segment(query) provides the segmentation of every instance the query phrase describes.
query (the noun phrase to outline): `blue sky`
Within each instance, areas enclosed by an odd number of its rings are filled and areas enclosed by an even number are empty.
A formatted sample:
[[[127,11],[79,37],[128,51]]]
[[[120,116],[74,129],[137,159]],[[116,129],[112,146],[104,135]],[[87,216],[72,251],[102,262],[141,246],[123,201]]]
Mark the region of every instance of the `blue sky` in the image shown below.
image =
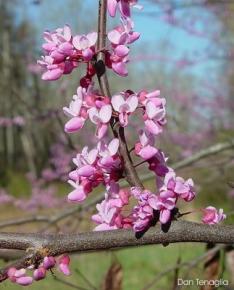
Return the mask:
[[[143,46],[149,55],[161,55],[165,54],[169,59],[179,59],[184,56],[192,59],[196,55],[202,55],[210,47],[212,42],[203,37],[192,36],[184,30],[180,28],[175,28],[161,20],[162,15],[157,5],[150,4],[147,0],[138,1],[144,6],[143,11],[138,11],[134,9],[133,17],[135,24],[135,30],[141,32],[141,37],[139,41],[134,44],[134,46]],[[91,30],[95,29],[95,13],[97,10],[97,0],[85,0],[85,2],[80,0],[42,0],[41,5],[33,5],[31,0],[22,0],[18,14],[19,19],[27,18],[34,24],[37,38],[38,44],[42,43],[41,35],[45,29],[52,30],[67,23],[71,25],[75,29],[75,33],[80,34],[89,31],[83,31],[82,24],[83,19],[85,19],[85,23]],[[202,76],[211,65],[213,71],[220,65],[209,61],[188,68],[189,72]],[[203,10],[195,8],[177,12],[177,16],[187,18],[196,17],[196,14],[202,15],[206,19],[212,16]],[[202,31],[204,29],[202,21],[198,22],[198,29]],[[76,3],[82,2],[83,9],[80,11]],[[170,44],[166,51],[162,49],[163,44]],[[212,19],[212,26],[216,25],[214,19]],[[159,61],[157,58],[154,60],[156,65]]]

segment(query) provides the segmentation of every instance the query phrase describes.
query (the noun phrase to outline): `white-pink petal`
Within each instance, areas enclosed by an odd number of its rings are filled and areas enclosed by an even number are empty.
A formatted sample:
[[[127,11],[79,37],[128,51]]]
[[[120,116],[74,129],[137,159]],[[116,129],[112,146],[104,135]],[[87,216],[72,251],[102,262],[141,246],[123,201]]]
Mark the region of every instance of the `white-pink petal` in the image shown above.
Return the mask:
[[[119,112],[121,106],[125,104],[125,100],[123,96],[124,95],[118,94],[120,95],[114,95],[111,100],[112,105],[115,111]]]

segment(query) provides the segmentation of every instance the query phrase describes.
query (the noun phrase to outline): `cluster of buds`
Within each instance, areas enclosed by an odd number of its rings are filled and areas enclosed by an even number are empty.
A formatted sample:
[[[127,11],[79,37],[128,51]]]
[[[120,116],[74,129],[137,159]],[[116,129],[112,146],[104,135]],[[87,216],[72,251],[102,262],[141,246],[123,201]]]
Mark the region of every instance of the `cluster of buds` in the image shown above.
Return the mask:
[[[30,285],[35,281],[39,281],[45,278],[46,276],[47,271],[52,271],[53,268],[57,266],[60,272],[67,276],[71,274],[69,269],[70,259],[68,255],[63,255],[56,260],[54,257],[50,256],[45,256],[41,264],[35,269],[34,265],[30,266],[26,269],[25,268],[17,269],[13,267],[9,268],[7,272],[8,279],[12,282],[22,286],[26,286]],[[27,272],[33,272],[32,275],[31,275]]]

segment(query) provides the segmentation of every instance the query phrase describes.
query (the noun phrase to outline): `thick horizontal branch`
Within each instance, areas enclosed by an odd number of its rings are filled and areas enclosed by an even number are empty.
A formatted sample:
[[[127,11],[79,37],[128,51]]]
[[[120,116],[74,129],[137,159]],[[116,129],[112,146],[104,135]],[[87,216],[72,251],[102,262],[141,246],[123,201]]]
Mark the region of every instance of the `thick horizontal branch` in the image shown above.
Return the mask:
[[[26,256],[20,260],[0,271],[0,282],[7,279],[7,270],[12,266],[18,268],[25,268],[31,265],[38,265],[42,260],[44,256],[50,255],[55,256],[67,253],[84,252],[115,249],[137,246],[160,244],[167,245],[171,243],[188,242],[201,242],[205,243],[209,242],[223,244],[234,244],[234,226],[230,225],[215,225],[211,226],[207,225],[184,221],[173,221],[168,229],[162,229],[160,225],[150,228],[142,237],[137,237],[132,230],[117,230],[101,232],[91,232],[76,234],[50,234],[40,233],[34,234],[12,233],[0,233],[0,249],[7,249],[26,250]]]
[[[44,248],[48,249],[48,253],[55,256],[64,253],[104,250],[126,247],[153,244],[163,244],[183,242],[207,242],[227,244],[234,244],[234,225],[215,225],[211,226],[187,221],[173,221],[168,231],[163,230],[160,225],[150,228],[142,237],[137,238],[132,230],[117,230],[101,232],[89,232],[77,234],[37,234],[5,233],[0,233],[0,249],[11,249],[26,250],[29,248],[39,249]]]

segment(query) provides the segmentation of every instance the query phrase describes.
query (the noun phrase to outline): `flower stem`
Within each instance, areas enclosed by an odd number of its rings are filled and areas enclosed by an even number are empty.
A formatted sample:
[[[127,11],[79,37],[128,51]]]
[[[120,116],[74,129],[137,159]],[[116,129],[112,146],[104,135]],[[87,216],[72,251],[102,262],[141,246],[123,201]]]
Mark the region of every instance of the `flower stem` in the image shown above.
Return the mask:
[[[111,98],[111,94],[108,79],[106,73],[105,56],[105,52],[102,51],[102,48],[106,46],[106,30],[107,4],[107,0],[99,0],[98,25],[98,32],[97,51],[99,51],[97,55],[97,60],[95,66],[99,83],[100,88],[102,94]],[[128,149],[125,136],[124,128],[120,126],[117,128],[115,128],[114,123],[119,120],[114,117],[112,117],[110,122],[113,133],[115,137],[119,139],[120,145],[119,151],[123,161],[124,166],[124,170],[126,177],[126,179],[130,185],[138,187],[143,188],[143,185],[139,178],[135,169],[132,162]]]

